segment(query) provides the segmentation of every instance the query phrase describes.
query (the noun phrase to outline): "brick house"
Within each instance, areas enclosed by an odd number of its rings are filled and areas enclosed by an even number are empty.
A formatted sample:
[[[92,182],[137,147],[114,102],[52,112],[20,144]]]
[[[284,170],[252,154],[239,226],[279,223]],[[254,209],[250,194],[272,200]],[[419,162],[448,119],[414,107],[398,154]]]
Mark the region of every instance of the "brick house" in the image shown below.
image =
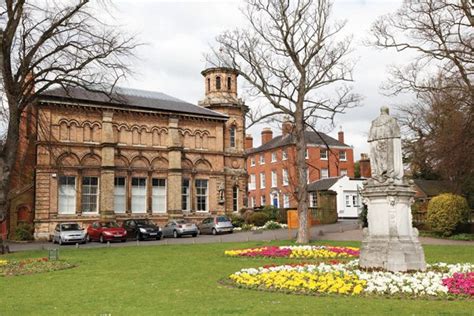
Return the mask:
[[[250,135],[246,135],[247,170],[249,178],[248,187],[248,207],[256,207],[268,205],[285,208],[293,208],[297,206],[294,196],[296,184],[296,150],[295,139],[291,132],[293,124],[286,120],[282,125],[282,135],[274,137],[271,128],[264,128],[261,133],[261,146],[253,149],[253,140]],[[354,178],[353,148],[344,143],[344,132],[339,132],[337,140],[323,133],[317,133],[310,131],[306,131],[307,148],[306,155],[308,170],[308,184],[320,179],[345,175]]]
[[[58,222],[76,221],[85,226],[92,221],[100,219],[115,219],[119,221],[135,217],[148,218],[162,224],[171,217],[182,217],[198,220],[210,214],[233,212],[243,206],[247,180],[245,165],[244,140],[245,131],[244,118],[247,108],[237,96],[237,72],[227,68],[211,68],[203,71],[205,87],[205,97],[197,106],[162,93],[120,88],[115,89],[111,96],[75,88],[51,90],[43,94],[34,108],[38,118],[34,125],[37,130],[31,168],[25,171],[33,176],[30,182],[29,201],[26,206],[31,214],[29,218],[20,218],[24,212],[16,205],[10,209],[9,228],[11,232],[20,220],[34,223],[35,239],[47,238]],[[23,159],[25,149],[19,148],[19,162]],[[12,192],[22,188],[12,186]]]

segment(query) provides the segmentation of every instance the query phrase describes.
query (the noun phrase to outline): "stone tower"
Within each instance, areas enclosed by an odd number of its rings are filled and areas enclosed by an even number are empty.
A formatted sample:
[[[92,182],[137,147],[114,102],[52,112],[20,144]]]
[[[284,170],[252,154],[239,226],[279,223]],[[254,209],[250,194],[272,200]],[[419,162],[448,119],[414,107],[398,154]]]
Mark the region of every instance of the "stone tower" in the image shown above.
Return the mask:
[[[199,105],[224,114],[230,117],[224,125],[223,134],[224,167],[224,174],[225,180],[221,185],[222,193],[220,198],[220,202],[226,213],[237,211],[246,206],[246,199],[247,193],[246,189],[247,177],[245,159],[245,114],[249,110],[242,100],[238,98],[237,91],[237,82],[238,72],[234,69],[223,67],[218,67],[214,68],[208,68],[200,73],[204,76],[205,90],[205,98],[199,102]]]

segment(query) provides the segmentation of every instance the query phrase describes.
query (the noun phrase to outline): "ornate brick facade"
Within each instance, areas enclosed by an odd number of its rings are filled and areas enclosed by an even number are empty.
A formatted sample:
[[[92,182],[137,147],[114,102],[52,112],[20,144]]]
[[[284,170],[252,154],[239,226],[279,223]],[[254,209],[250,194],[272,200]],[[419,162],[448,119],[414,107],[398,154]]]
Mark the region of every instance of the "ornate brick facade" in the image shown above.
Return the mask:
[[[214,68],[203,71],[206,87],[205,99],[196,106],[162,94],[158,95],[143,91],[121,92],[115,100],[108,101],[84,91],[73,91],[64,95],[47,93],[38,105],[38,131],[36,155],[34,221],[36,238],[47,238],[58,221],[77,221],[85,225],[96,219],[116,219],[120,221],[133,217],[149,218],[162,224],[171,217],[185,217],[196,220],[210,214],[228,213],[243,206],[247,180],[245,169],[244,142],[245,128],[244,123],[245,105],[237,97],[237,72],[224,68]],[[216,86],[218,76],[221,86]]]

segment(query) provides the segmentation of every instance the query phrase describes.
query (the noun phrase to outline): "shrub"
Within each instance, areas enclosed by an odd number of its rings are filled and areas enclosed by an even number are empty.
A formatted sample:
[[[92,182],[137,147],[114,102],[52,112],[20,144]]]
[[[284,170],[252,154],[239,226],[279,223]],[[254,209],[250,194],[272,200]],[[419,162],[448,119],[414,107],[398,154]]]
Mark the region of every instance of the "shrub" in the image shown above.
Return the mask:
[[[269,230],[273,230],[282,228],[282,226],[278,223],[271,220],[265,223],[264,228]]]
[[[31,224],[27,223],[20,223],[15,229],[13,238],[14,240],[25,241],[33,240],[33,228]]]
[[[232,223],[234,227],[242,227],[242,226],[245,222],[244,217],[238,214],[231,214],[230,217]]]
[[[248,210],[243,213],[243,218],[246,224],[250,224],[250,219],[251,217],[255,212],[251,210]]]
[[[279,209],[274,206],[268,205],[264,207],[261,212],[267,214],[269,220],[273,220],[273,221],[277,220],[279,213]]]
[[[467,221],[469,213],[469,208],[466,199],[460,196],[449,193],[445,193],[435,197],[429,202],[428,206],[427,223],[430,227],[432,231],[437,232],[445,236],[450,236],[455,231],[457,226],[462,223]]]
[[[246,224],[244,223],[241,227],[242,231],[250,231],[252,228],[253,227],[255,226],[248,224]]]
[[[267,214],[262,212],[257,212],[253,214],[252,214],[249,219],[250,224],[252,224],[256,226],[263,226],[268,220],[269,219]]]

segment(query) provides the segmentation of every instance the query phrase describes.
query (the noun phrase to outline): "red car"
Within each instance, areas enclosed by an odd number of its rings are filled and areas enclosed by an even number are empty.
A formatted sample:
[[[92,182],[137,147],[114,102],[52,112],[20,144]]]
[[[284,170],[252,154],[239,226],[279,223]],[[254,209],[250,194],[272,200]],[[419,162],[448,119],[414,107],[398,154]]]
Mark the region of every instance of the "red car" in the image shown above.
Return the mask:
[[[112,221],[99,221],[91,223],[87,230],[87,240],[92,241],[97,240],[103,243],[107,241],[111,241],[118,240],[125,242],[127,237],[127,233],[125,229],[119,226],[116,222]]]

